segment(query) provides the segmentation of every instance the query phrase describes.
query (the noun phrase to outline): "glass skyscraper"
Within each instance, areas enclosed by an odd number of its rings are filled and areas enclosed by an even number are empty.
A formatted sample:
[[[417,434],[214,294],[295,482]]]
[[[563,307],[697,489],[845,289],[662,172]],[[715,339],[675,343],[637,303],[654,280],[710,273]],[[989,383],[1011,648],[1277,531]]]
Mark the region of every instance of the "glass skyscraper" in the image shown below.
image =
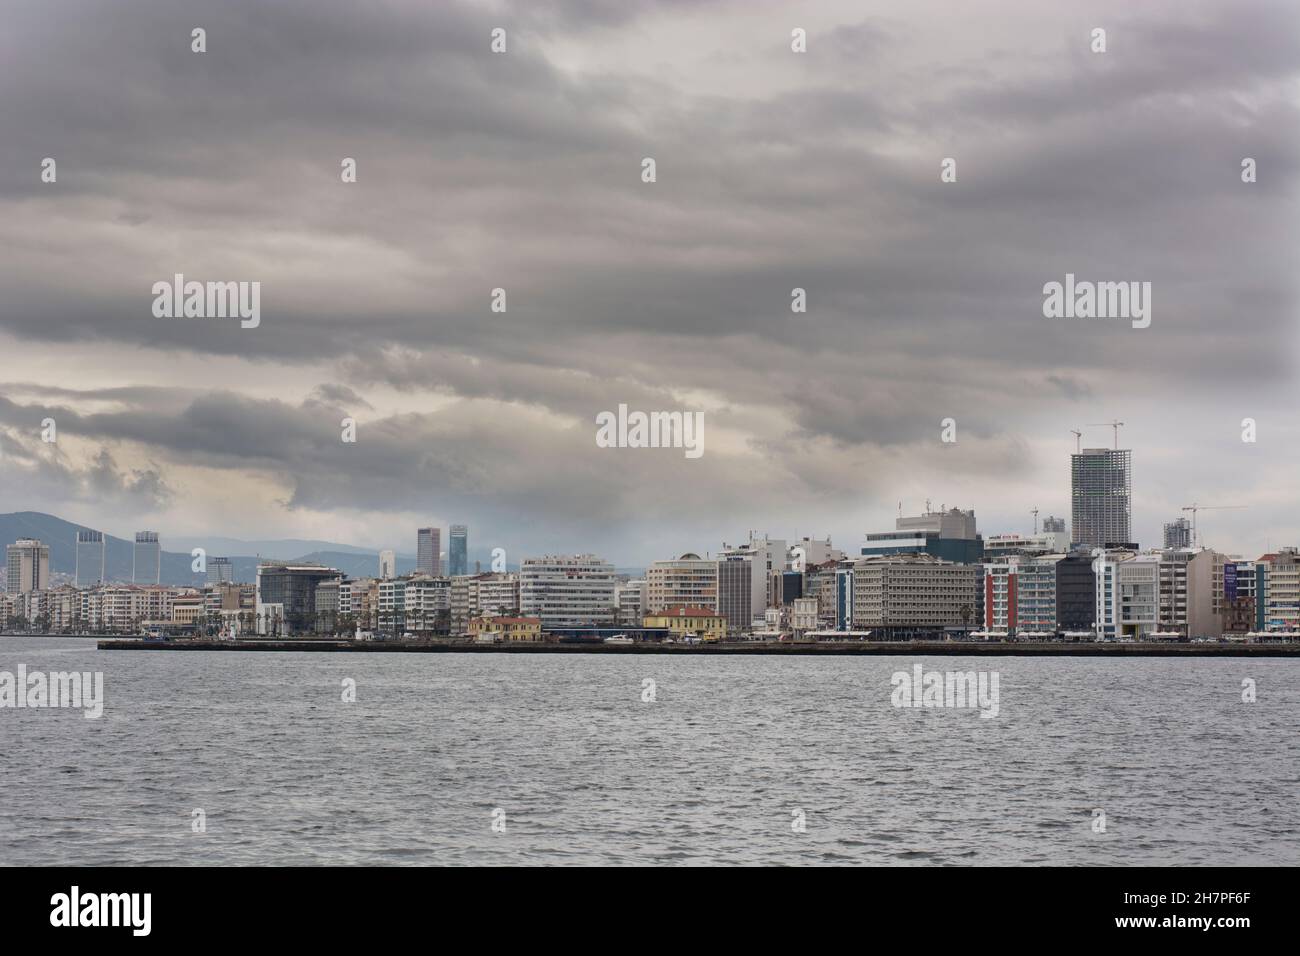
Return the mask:
[[[156,585],[160,583],[160,545],[157,532],[142,531],[135,533],[132,582],[136,584]]]
[[[75,581],[78,588],[95,587],[105,582],[105,539],[102,531],[77,531],[75,559]]]
[[[450,576],[464,575],[468,573],[467,568],[467,526],[458,524],[450,526],[449,539],[449,572]]]

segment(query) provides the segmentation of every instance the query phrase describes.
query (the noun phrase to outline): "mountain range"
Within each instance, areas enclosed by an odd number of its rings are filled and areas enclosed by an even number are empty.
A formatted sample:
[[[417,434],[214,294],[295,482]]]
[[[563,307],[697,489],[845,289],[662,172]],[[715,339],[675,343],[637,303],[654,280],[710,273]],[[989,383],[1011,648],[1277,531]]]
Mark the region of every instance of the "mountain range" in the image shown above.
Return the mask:
[[[378,551],[332,542],[296,539],[245,541],[226,537],[203,538],[188,536],[169,539],[160,534],[164,548],[161,559],[160,583],[170,585],[198,585],[204,583],[206,576],[192,572],[191,548],[203,546],[209,558],[220,556],[231,558],[235,581],[254,582],[258,560],[276,560],[317,563],[337,568],[353,578],[378,575]],[[21,538],[35,538],[50,547],[50,572],[73,575],[76,568],[75,542],[78,531],[96,530],[52,515],[36,512],[0,513],[0,543],[7,545]],[[131,582],[133,568],[133,541],[105,534],[106,579],[111,582]],[[414,571],[416,563],[414,555],[397,554],[396,570],[399,575]],[[167,550],[168,544],[178,550]]]

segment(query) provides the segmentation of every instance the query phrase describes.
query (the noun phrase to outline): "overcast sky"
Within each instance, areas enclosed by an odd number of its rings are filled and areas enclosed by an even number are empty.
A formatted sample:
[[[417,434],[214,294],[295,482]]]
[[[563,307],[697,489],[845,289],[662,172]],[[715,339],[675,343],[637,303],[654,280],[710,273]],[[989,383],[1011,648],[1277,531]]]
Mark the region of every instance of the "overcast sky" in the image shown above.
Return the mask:
[[[0,58],[0,511],[43,510],[121,535],[152,527],[166,536],[311,537],[413,552],[416,525],[468,523],[473,549],[503,547],[510,557],[590,549],[624,566],[717,547],[754,529],[782,537],[829,534],[846,551],[926,502],[975,508],[982,533],[1031,530],[1031,508],[1069,517],[1070,428],[1082,428],[1085,446],[1110,446],[1112,417],[1134,453],[1134,533],[1145,546],[1190,502],[1250,506],[1200,515],[1206,544],[1249,556],[1300,540],[1296,179],[1300,169],[1300,6],[1289,0],[939,3],[594,0],[472,4],[336,0],[95,2],[7,2]],[[1088,280],[1152,282],[1152,324],[1043,317],[1043,285],[1069,273]],[[705,451],[597,448],[595,416],[618,407],[705,412]],[[151,285],[172,278],[261,282],[261,323],[153,316]],[[807,289],[808,312],[791,313],[791,288]],[[339,440],[343,416],[357,420],[356,444]],[[44,417],[57,420],[57,444],[39,440]],[[342,158],[357,159],[357,183],[341,182]],[[191,52],[192,28],[207,29],[207,52]],[[507,313],[489,310],[495,287],[507,289]],[[943,158],[956,159],[957,182],[939,181]],[[57,160],[57,182],[41,182],[42,158]],[[1242,158],[1257,161],[1258,182],[1242,183]],[[807,30],[807,53],[791,52],[793,28]],[[1257,419],[1258,442],[1241,441],[1244,417]],[[642,158],[656,159],[657,182],[641,182]],[[1106,53],[1091,51],[1093,27],[1106,28]],[[506,30],[507,53],[490,52],[495,27]],[[957,442],[940,441],[945,417],[956,419]]]

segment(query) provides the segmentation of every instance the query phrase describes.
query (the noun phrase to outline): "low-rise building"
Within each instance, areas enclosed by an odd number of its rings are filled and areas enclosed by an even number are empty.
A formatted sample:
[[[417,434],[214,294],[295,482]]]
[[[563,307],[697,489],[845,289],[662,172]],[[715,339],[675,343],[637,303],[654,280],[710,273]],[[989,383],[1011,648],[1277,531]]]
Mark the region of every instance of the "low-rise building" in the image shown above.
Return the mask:
[[[469,633],[476,641],[537,642],[542,640],[542,622],[540,618],[528,617],[495,616],[497,617],[475,617],[470,621]]]
[[[648,628],[667,628],[674,638],[681,640],[694,639],[705,641],[717,641],[726,638],[727,624],[726,618],[714,610],[709,608],[678,605],[657,613],[645,615],[643,627]]]

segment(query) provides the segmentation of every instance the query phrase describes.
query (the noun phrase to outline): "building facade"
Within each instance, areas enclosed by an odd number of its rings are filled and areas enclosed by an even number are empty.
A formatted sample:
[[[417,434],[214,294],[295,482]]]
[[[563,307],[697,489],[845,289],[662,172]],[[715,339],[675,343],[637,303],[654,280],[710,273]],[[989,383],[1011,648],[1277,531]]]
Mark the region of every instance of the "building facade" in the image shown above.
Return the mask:
[[[1096,548],[1131,542],[1131,450],[1091,448],[1072,455],[1071,482],[1073,527],[1072,542]]]
[[[6,547],[6,591],[10,594],[20,594],[29,592],[46,590],[49,586],[49,546],[36,539],[19,539]]]
[[[468,527],[463,524],[452,524],[449,529],[448,572],[450,576],[464,575],[468,573]]]
[[[105,538],[102,532],[89,530],[77,531],[75,558],[76,558],[75,579],[77,588],[91,588],[105,583],[105,565],[106,561]]]
[[[417,556],[416,571],[430,577],[436,577],[441,576],[441,529],[437,527],[425,527],[417,530]],[[459,572],[452,571],[453,576]]]
[[[644,614],[654,614],[673,606],[685,605],[718,610],[718,562],[703,558],[693,553],[685,553],[677,559],[652,563],[646,572]]]
[[[615,568],[610,564],[592,554],[571,556],[549,556],[525,559],[519,571],[519,600],[521,616],[539,618],[546,630],[555,627],[572,627],[588,624],[613,624],[615,617],[614,589],[617,582]]]
[[[161,563],[161,549],[157,532],[149,531],[141,531],[134,534],[132,582],[136,584],[158,585],[160,581]]]

